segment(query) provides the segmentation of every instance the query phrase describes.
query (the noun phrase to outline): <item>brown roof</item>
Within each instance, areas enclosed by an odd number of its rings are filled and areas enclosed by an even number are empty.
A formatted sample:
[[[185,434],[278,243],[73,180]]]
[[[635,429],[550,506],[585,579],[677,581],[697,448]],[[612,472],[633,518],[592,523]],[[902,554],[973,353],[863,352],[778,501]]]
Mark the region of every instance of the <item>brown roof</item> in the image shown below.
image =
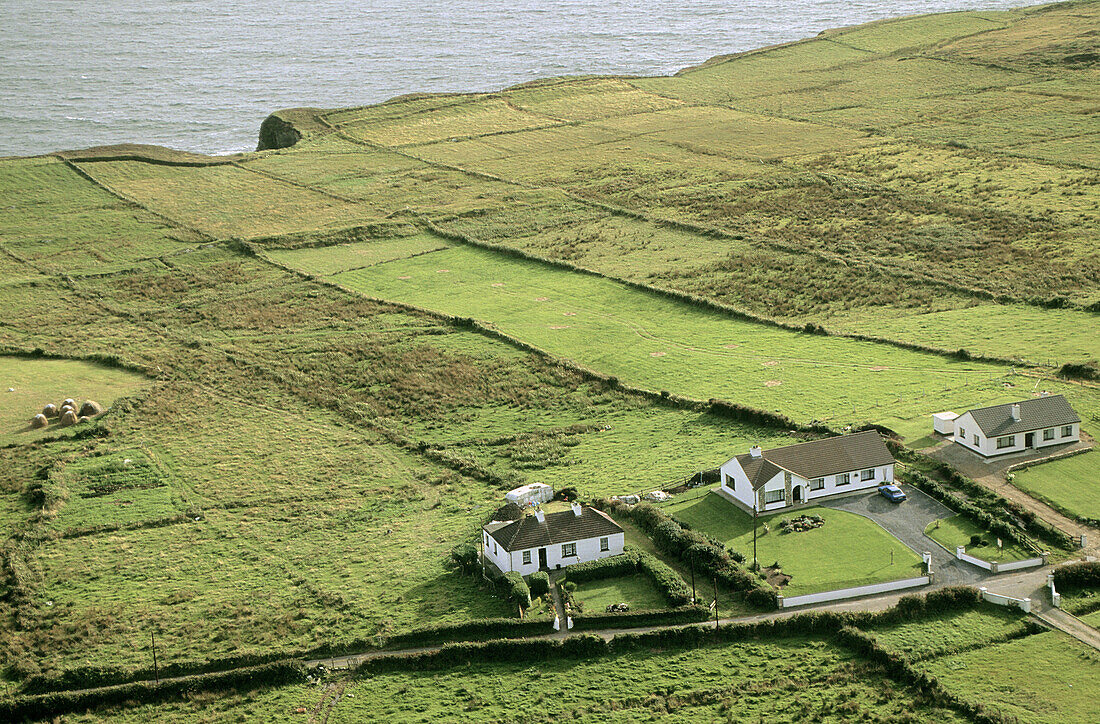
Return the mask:
[[[1026,399],[1016,403],[1010,403],[975,409],[968,411],[987,438],[1046,428],[1079,423],[1081,419],[1061,394],[1043,397]],[[1021,420],[1017,421],[1012,418],[1012,404],[1019,404]]]
[[[490,535],[507,551],[522,550],[604,536],[623,532],[622,528],[603,512],[583,505],[580,516],[575,515],[572,509],[544,515],[544,522],[539,523],[535,515],[525,515],[519,520],[504,524],[495,524],[485,527],[486,532]]]
[[[493,512],[489,518],[489,521],[504,521],[508,522],[518,520],[524,515],[523,508],[514,502],[509,502]]]
[[[806,479],[811,479],[895,463],[894,458],[887,448],[880,434],[874,430],[844,435],[762,451],[762,458],[754,458],[748,453],[736,457],[752,484],[753,489],[757,489],[773,477],[780,470],[790,471]]]

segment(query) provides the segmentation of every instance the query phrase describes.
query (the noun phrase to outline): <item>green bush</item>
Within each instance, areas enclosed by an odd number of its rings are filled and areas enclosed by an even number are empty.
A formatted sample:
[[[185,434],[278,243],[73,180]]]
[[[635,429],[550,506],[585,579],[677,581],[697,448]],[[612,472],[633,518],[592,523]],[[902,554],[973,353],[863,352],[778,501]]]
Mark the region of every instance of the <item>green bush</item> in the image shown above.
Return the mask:
[[[531,593],[527,583],[518,572],[512,571],[505,574],[505,581],[508,588],[507,596],[509,601],[518,605],[524,609],[530,608],[531,602]]]
[[[532,597],[537,597],[548,593],[550,589],[550,583],[548,573],[544,571],[537,571],[529,576],[528,583],[529,590]]]
[[[1055,587],[1060,590],[1089,589],[1100,589],[1100,562],[1079,562],[1057,568],[1054,572]]]
[[[451,552],[451,560],[462,572],[467,573],[477,571],[479,567],[478,554],[477,548],[472,544],[466,543],[455,547]]]

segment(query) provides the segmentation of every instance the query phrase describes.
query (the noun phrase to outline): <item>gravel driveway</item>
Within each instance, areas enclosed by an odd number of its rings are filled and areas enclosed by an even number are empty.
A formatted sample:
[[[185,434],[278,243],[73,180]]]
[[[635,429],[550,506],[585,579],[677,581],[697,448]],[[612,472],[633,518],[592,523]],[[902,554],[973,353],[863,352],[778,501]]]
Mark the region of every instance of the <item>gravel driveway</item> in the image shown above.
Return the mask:
[[[875,491],[824,501],[814,501],[821,506],[858,514],[871,519],[919,554],[929,550],[932,554],[935,583],[952,584],[976,584],[988,577],[987,572],[959,561],[933,540],[924,535],[924,529],[935,520],[951,516],[954,512],[922,492],[908,485],[903,488],[909,499],[899,504],[891,503]]]

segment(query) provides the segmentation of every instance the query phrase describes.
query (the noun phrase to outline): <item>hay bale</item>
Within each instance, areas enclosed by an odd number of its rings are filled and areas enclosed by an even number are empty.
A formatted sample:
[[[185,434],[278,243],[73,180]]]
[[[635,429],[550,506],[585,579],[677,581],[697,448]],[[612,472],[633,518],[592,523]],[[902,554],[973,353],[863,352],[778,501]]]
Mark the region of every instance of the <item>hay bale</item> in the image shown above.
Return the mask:
[[[64,427],[70,426],[76,424],[78,420],[76,413],[70,409],[62,414],[60,420],[60,425]]]
[[[98,403],[91,400],[87,400],[79,407],[79,416],[84,417],[93,417],[103,413],[103,407]]]
[[[76,412],[75,408],[67,405],[63,405],[59,411],[59,416],[63,417],[65,414],[70,412],[75,414]]]
[[[74,398],[68,398],[63,401],[62,406],[66,406],[71,407],[75,409],[76,405]]]
[[[56,417],[60,414],[57,406],[52,403],[47,403],[44,407],[41,414],[47,418]]]
[[[31,422],[31,427],[37,429],[47,427],[49,423],[47,416],[41,413],[35,415]]]
[[[90,422],[94,419],[90,416],[81,416],[77,419],[79,423],[85,423]]]

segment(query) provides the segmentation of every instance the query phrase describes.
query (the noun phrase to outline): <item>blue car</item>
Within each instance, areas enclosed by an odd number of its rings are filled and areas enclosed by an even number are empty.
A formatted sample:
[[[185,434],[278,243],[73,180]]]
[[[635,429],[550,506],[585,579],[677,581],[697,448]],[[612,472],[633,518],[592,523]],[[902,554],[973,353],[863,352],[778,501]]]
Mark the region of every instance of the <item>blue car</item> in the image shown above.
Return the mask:
[[[883,496],[892,502],[899,503],[906,500],[907,496],[897,485],[884,485],[879,487],[878,488],[878,492]]]

